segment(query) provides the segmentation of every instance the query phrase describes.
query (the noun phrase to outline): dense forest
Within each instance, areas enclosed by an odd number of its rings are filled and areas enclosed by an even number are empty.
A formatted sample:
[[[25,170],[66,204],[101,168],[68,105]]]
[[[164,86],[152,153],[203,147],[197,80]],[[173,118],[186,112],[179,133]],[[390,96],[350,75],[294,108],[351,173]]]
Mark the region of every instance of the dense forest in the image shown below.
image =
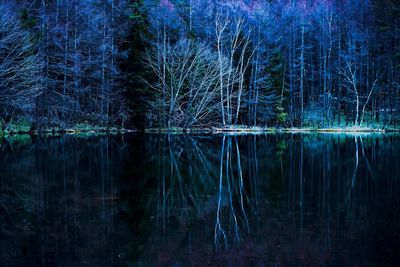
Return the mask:
[[[396,0],[226,0],[37,0],[33,1],[1,0],[0,6],[0,127],[5,130],[24,126],[33,131],[58,128],[65,129],[73,127],[134,128],[183,128],[240,125],[266,127],[334,127],[361,126],[379,128],[396,128],[400,122],[398,110],[400,102],[400,1]]]

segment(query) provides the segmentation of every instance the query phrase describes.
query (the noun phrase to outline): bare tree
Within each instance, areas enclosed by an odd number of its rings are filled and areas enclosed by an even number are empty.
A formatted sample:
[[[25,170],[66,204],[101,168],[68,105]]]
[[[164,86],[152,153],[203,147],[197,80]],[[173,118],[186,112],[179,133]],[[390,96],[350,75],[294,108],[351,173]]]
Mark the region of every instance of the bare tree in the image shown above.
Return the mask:
[[[229,58],[229,64],[228,75],[224,76],[227,79],[225,88],[221,87],[220,92],[223,125],[234,123],[237,125],[245,87],[245,75],[251,62],[254,52],[249,49],[251,42],[251,27],[247,24],[245,16],[241,13],[238,6],[234,3],[229,2],[224,4],[220,4],[220,7],[216,14],[215,21],[215,29],[216,43],[219,59],[225,57]],[[220,86],[223,84],[222,79],[223,72],[220,76]]]
[[[3,126],[13,119],[13,115],[23,112],[29,112],[34,109],[36,99],[42,92],[41,76],[42,72],[42,68],[41,59],[37,52],[30,33],[23,29],[17,17],[13,13],[12,9],[1,3],[0,8],[0,40],[0,116]]]
[[[354,124],[356,126],[361,126],[363,122],[366,108],[371,98],[373,92],[377,84],[378,78],[376,78],[370,88],[366,88],[367,94],[365,97],[366,99],[362,107],[361,120],[360,117],[361,98],[362,98],[360,90],[361,90],[358,79],[357,75],[358,71],[357,67],[355,63],[351,62],[351,60],[347,60],[345,67],[341,71],[344,78],[346,88],[352,93],[354,94],[356,106],[355,104],[355,112],[356,114]]]
[[[229,18],[227,16],[225,17],[221,17],[223,16],[219,13],[218,12],[215,20],[216,42],[217,49],[218,53],[219,63],[220,76],[219,74],[220,84],[220,101],[221,107],[222,121],[224,126],[226,123],[225,113],[224,94],[224,90],[223,81],[224,77],[223,72],[223,61],[222,63],[223,55],[223,41],[225,37],[226,33],[225,32],[228,26],[229,22]],[[227,110],[229,110],[229,100],[227,103]],[[227,90],[226,95],[228,98],[228,95],[229,91]]]
[[[214,52],[204,44],[200,44],[189,40],[184,39],[173,45],[168,45],[166,50],[170,52],[168,59],[163,65],[158,64],[158,55],[164,51],[163,45],[158,45],[153,49],[148,51],[146,64],[157,77],[157,83],[152,83],[148,82],[149,86],[158,94],[162,95],[165,94],[165,99],[161,103],[159,100],[164,98],[158,98],[150,103],[154,110],[160,110],[160,105],[164,105],[165,114],[158,114],[167,119],[167,123],[168,127],[182,127],[186,128],[195,125],[200,125],[205,126],[213,122],[212,117],[216,115],[216,111],[219,105],[219,101],[216,101],[221,83],[220,76],[222,74],[222,86],[225,87],[225,76],[227,75],[228,63],[226,58],[221,58]]]

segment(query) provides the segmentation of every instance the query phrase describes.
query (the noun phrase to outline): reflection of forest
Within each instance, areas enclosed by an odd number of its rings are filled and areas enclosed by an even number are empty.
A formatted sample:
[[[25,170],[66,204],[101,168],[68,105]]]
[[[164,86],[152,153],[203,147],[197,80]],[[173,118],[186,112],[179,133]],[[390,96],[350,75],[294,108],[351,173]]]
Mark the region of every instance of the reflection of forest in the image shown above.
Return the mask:
[[[51,265],[57,262],[68,266],[74,263],[79,262],[99,266],[108,266],[115,259],[120,248],[116,247],[120,235],[123,237],[123,232],[117,228],[114,221],[118,210],[125,207],[116,204],[117,194],[120,190],[118,173],[122,166],[123,154],[126,148],[120,138],[109,138],[105,137],[91,138],[75,138],[66,136],[61,138],[46,138],[35,140],[32,145],[29,140],[10,140],[4,140],[0,149],[2,153],[0,160],[1,186],[0,196],[1,247],[0,257],[5,265]]]
[[[396,216],[388,219],[385,213],[394,212],[395,205],[387,205],[391,201],[397,201],[395,192],[399,173],[396,156],[400,147],[392,144],[398,137],[313,135],[280,135],[194,138],[170,136],[155,138],[151,141],[162,152],[154,157],[154,167],[148,177],[159,177],[157,188],[150,195],[148,206],[148,216],[153,216],[157,222],[141,257],[144,262],[148,259],[158,259],[158,263],[165,264],[179,262],[184,265],[188,262],[234,264],[265,263],[283,265],[298,263],[317,265],[323,263],[339,264],[364,263],[368,265],[371,260],[368,256],[352,257],[342,254],[349,250],[361,254],[373,248],[377,235],[384,240],[388,230],[395,228]],[[387,228],[382,229],[375,227],[384,222]],[[385,254],[396,255],[392,247]]]
[[[150,135],[75,138],[70,136],[21,141],[5,140],[1,142],[0,172],[1,176],[0,193],[1,259],[9,265],[19,265],[29,262],[45,265],[56,262],[66,265],[77,262],[100,266],[129,262],[137,264],[186,265],[222,264],[245,265],[275,264],[286,266],[300,263],[310,265],[349,265],[355,263],[367,266],[385,258],[389,263],[398,261],[398,244],[399,184],[400,167],[397,157],[400,151],[396,137],[309,135],[213,136],[194,137],[184,136]]]

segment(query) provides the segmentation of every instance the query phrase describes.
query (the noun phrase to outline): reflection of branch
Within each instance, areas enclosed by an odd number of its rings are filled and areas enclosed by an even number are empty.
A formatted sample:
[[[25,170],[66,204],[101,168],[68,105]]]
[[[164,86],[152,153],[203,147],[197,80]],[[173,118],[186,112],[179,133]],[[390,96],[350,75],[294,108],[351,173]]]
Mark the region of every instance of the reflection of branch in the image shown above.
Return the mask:
[[[230,203],[230,208],[231,214],[234,220],[235,226],[235,241],[238,242],[240,241],[237,218],[235,212],[235,210],[233,206],[232,193],[230,182],[230,176],[228,170],[230,170],[232,174],[232,164],[230,156],[230,152],[232,148],[231,139],[230,137],[228,140],[227,158],[226,161],[226,175],[228,186],[229,195]],[[232,175],[231,175],[232,177],[234,176]],[[229,167],[230,164],[230,169]]]
[[[355,136],[356,153],[355,158],[356,156],[356,162],[353,173],[350,187],[349,188],[348,193],[346,199],[346,201],[349,201],[350,199],[351,192],[354,186],[357,172],[359,163],[359,155],[358,142],[358,138],[356,137]]]
[[[245,208],[245,200],[251,206],[247,195],[245,189],[243,178],[243,173],[241,161],[241,157],[238,139],[229,137],[227,141],[225,135],[223,138],[223,146],[221,150],[220,165],[220,174],[219,197],[217,212],[217,218],[215,230],[215,244],[218,248],[220,238],[223,238],[227,246],[227,239],[226,234],[221,225],[221,204],[224,176],[226,176],[228,202],[229,207],[227,207],[230,221],[233,225],[233,234],[235,242],[239,243],[241,241],[240,230],[240,225],[245,225],[248,233],[250,230],[248,217]],[[237,202],[240,207],[240,211],[237,211],[235,207]],[[234,144],[232,144],[232,139],[234,140]],[[236,159],[234,158],[236,153]]]
[[[196,141],[191,137],[189,137],[189,141],[190,139],[192,146],[189,148],[194,148],[194,153],[196,155],[189,157],[192,158],[198,158],[206,173],[200,177],[201,181],[202,181],[204,186],[209,186],[213,185],[214,179],[211,178],[213,177],[212,170],[211,161],[207,159],[202,150],[198,145]],[[207,146],[206,151],[207,151],[211,150]],[[202,180],[204,180],[204,178],[209,178],[205,181]],[[193,149],[188,149],[188,151],[192,151]]]
[[[373,179],[374,181],[375,179],[375,178],[372,172],[372,170],[370,165],[368,159],[365,154],[363,142],[362,137],[360,137],[360,140],[362,149],[362,153],[363,157],[366,162],[368,170],[370,174]]]
[[[253,184],[254,196],[255,206],[256,210],[258,206],[258,188],[257,183],[259,166],[258,162],[257,151],[257,138],[255,135],[253,138],[253,147],[252,152],[254,156],[254,159],[250,159],[254,161],[253,168],[253,178],[254,176]],[[262,142],[263,148],[262,150],[265,151],[268,149],[264,145],[268,143],[266,142]],[[267,140],[268,139],[264,140],[267,141]],[[250,203],[249,200],[248,203]]]
[[[164,143],[161,150],[162,178],[159,185],[158,198],[158,217],[165,229],[168,218],[178,212],[180,217],[190,219],[191,214],[199,216],[202,212],[216,212],[215,232],[214,240],[216,248],[225,246],[227,249],[228,239],[232,237],[236,243],[241,241],[241,227],[245,227],[249,233],[249,219],[245,208],[252,207],[247,195],[243,173],[242,161],[238,139],[223,136],[222,145],[219,149],[220,155],[210,148],[202,149],[203,143],[196,139],[182,136],[177,139],[173,136],[169,136],[164,139]],[[201,205],[204,194],[203,190],[215,196],[217,205],[212,208]],[[211,178],[218,177],[218,170],[213,169],[213,159],[220,157],[219,181]]]
[[[356,178],[356,176],[359,164],[359,156],[358,141],[358,137],[355,137],[356,153],[355,158],[356,156],[356,162],[353,173],[351,181],[348,192],[346,197],[346,201],[349,201],[350,199],[351,192],[354,187]],[[370,174],[373,179],[375,179],[369,162],[368,159],[365,154],[364,146],[362,138],[360,137],[361,148],[362,154],[367,166],[369,174]]]
[[[180,169],[177,162],[176,158],[172,149],[173,149],[171,145],[170,146],[169,148],[170,152],[170,160],[171,166],[170,170],[171,174],[171,178],[174,177],[174,169],[176,170],[176,174],[178,179],[179,190],[181,195],[181,199],[182,203],[186,203],[187,201],[185,196],[182,182],[182,178]],[[178,160],[182,152],[182,148],[181,147],[178,153]],[[173,187],[170,188],[173,189]]]
[[[222,188],[223,168],[223,161],[224,155],[225,141],[225,137],[224,135],[223,139],[221,151],[220,163],[220,167],[219,186],[218,205],[217,208],[217,215],[215,229],[215,243],[216,247],[218,247],[219,239],[219,235],[222,235],[225,242],[225,247],[227,247],[227,241],[225,232],[222,227],[220,221],[220,213],[222,197]]]
[[[200,146],[201,142],[197,143],[197,140],[187,136],[175,137],[177,136],[167,135],[162,139],[163,143],[161,148],[159,157],[160,161],[160,180],[157,198],[158,206],[158,217],[164,228],[165,229],[168,218],[172,215],[177,215],[181,218],[185,218],[189,219],[191,215],[195,215],[199,216],[203,211],[207,211],[207,207],[201,205],[203,200],[204,192],[216,192],[218,184],[214,178],[216,174],[210,165],[213,161],[208,157],[211,155],[203,153],[209,151],[215,152],[210,149],[205,150]]]
[[[246,222],[247,229],[249,232],[249,224],[247,216],[244,208],[243,195],[244,187],[242,171],[240,155],[240,153],[237,139],[235,137],[236,141],[237,160],[238,165],[239,181],[240,200],[240,201],[242,212]]]

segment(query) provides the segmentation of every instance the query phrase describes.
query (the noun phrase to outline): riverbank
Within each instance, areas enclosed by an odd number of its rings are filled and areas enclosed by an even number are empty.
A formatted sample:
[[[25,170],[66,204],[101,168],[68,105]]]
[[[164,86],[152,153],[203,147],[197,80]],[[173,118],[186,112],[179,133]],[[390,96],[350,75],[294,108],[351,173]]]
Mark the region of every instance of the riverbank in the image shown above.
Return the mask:
[[[192,128],[186,129],[177,127],[171,128],[149,128],[144,130],[145,133],[152,134],[252,134],[275,133],[314,133],[312,132],[321,133],[375,133],[396,132],[400,132],[400,128],[386,128],[386,129],[370,127],[354,127],[356,126],[348,127],[318,128],[309,127],[301,128],[296,127],[288,128],[260,127],[234,126],[228,126],[226,127],[218,127],[196,128]]]
[[[277,133],[334,133],[338,134],[343,133],[400,133],[400,128],[384,128],[386,129],[370,127],[343,127],[321,128],[306,127],[302,128],[298,127],[286,128],[262,127],[233,126],[221,127],[188,128],[188,129],[178,127],[166,128],[147,128],[142,130],[133,128],[129,129],[113,127],[95,127],[89,126],[65,128],[61,128],[57,127],[44,129],[39,131],[33,131],[29,128],[25,128],[11,129],[0,131],[0,136],[17,135],[38,135],[42,134],[47,135],[74,134],[116,134],[135,133],[158,134],[191,134],[195,135],[208,134],[226,134],[239,135],[254,134]]]
[[[72,134],[122,134],[126,133],[139,132],[139,130],[135,129],[129,129],[114,127],[88,126],[90,125],[77,125],[73,127],[69,127],[65,128],[57,127],[48,128],[37,130],[32,130],[31,127],[22,125],[11,127],[6,128],[8,129],[0,130],[0,136],[19,135],[42,135],[40,134],[49,135]]]

